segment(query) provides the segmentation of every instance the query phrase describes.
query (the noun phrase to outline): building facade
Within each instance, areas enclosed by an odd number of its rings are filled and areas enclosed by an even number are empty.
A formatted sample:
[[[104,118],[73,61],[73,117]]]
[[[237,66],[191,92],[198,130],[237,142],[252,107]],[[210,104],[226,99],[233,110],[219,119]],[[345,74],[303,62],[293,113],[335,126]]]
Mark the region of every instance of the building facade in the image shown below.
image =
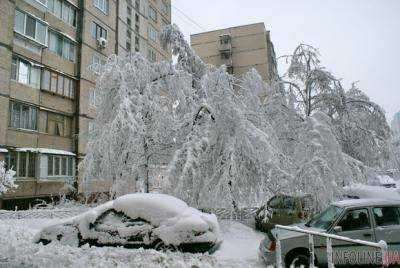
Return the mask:
[[[255,68],[266,82],[270,82],[277,78],[278,74],[275,54],[273,44],[270,37],[270,32],[266,30],[264,23],[257,23],[255,24],[245,25],[195,34],[190,36],[191,45],[197,54],[207,63],[217,66],[225,65],[228,72],[238,77],[245,73],[251,68]]]
[[[162,23],[170,23],[170,1],[156,0],[142,0],[129,3],[133,21],[139,13],[139,28],[132,28],[131,39],[135,45],[136,36],[139,36],[139,46],[129,46],[126,26],[122,21],[123,8],[124,0],[1,0],[0,5],[0,21],[3,26],[0,30],[0,159],[6,162],[7,167],[16,171],[18,188],[0,196],[0,207],[11,208],[18,205],[25,206],[31,200],[70,193],[73,188],[82,190],[77,169],[78,163],[83,159],[92,121],[96,114],[96,94],[95,89],[96,75],[90,67],[104,63],[109,55],[140,51],[152,60],[170,59],[170,54],[162,50],[157,41],[149,40],[148,35],[150,24],[157,33],[161,31]],[[150,7],[157,11],[157,23],[148,21],[154,12],[149,12]],[[125,26],[125,35],[119,37],[119,34]],[[155,50],[155,58],[149,51]],[[103,186],[99,191],[107,190]]]

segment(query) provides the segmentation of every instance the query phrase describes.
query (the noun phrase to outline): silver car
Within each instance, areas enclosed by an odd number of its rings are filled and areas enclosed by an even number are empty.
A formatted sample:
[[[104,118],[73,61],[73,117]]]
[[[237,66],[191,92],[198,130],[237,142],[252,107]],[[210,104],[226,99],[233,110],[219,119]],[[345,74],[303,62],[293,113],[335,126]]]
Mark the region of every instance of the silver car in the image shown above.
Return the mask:
[[[375,242],[382,240],[388,244],[388,252],[399,254],[394,261],[400,257],[400,201],[392,200],[370,199],[352,199],[333,203],[323,212],[314,216],[310,221],[302,225],[296,225],[306,229],[328,233],[361,240]],[[283,261],[286,267],[309,267],[310,254],[308,247],[309,239],[307,234],[283,230],[279,230],[274,229],[271,235],[268,236],[260,243],[259,252],[260,257],[264,260],[267,265],[275,265],[276,235],[281,239],[281,252]],[[374,248],[357,244],[336,240],[332,240],[333,258],[335,265],[355,265],[378,264],[382,264],[382,255],[380,251]],[[326,242],[326,238],[314,236],[314,249],[315,265],[322,266],[327,265]]]

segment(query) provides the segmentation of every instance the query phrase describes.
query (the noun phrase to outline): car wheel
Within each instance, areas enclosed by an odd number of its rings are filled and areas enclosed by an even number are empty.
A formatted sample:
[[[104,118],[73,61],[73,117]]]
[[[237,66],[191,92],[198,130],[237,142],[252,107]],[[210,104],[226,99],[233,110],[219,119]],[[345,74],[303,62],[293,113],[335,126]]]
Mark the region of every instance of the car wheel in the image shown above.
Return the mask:
[[[296,252],[292,254],[287,259],[285,262],[285,267],[288,268],[301,268],[301,267],[305,268],[309,267],[310,261],[309,253],[301,251],[302,252]]]
[[[177,247],[173,245],[169,244],[170,245],[166,245],[163,241],[159,241],[159,242],[155,244],[154,249],[158,251],[164,252],[171,251],[177,251]]]

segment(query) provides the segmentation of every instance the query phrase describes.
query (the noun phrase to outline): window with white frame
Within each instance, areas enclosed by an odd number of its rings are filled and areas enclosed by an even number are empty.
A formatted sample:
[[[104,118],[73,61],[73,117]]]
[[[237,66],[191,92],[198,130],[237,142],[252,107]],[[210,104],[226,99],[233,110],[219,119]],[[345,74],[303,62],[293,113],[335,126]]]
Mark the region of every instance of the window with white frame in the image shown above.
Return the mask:
[[[20,58],[14,56],[12,57],[11,70],[11,79],[20,83],[22,83],[31,86],[35,88],[39,88],[40,86],[40,67],[36,66],[30,62]]]
[[[156,22],[157,20],[157,12],[155,8],[153,8],[150,4],[149,9],[149,16],[152,20]]]
[[[107,15],[109,11],[109,4],[108,0],[93,0],[93,5],[105,14]]]
[[[36,107],[17,102],[11,101],[10,100],[9,109],[9,126],[13,128],[25,129],[32,130],[37,130],[37,109]]]
[[[75,6],[64,0],[48,0],[48,11],[58,18],[59,19],[70,25],[74,27],[76,27],[77,21],[77,11]]]
[[[6,165],[8,169],[13,169],[16,173],[16,177],[21,178],[34,178],[36,175],[36,167],[37,155],[36,153],[28,152],[23,152],[9,151],[6,156]]]
[[[95,107],[96,107],[96,92],[94,88],[90,88],[92,89],[89,89],[89,102],[90,106]]]
[[[41,4],[46,7],[47,7],[47,0],[37,0],[35,1]]]
[[[157,33],[157,31],[153,26],[149,25],[148,32],[149,37],[152,41],[157,42],[158,31]]]
[[[15,10],[14,31],[24,36],[41,44],[42,45],[46,46],[47,24],[40,20],[35,17],[29,15],[17,9]]]
[[[72,62],[75,62],[76,53],[75,52],[76,50],[75,43],[71,40],[62,34],[54,31],[49,30],[49,39],[48,43],[49,45],[49,50],[66,59]]]
[[[73,171],[74,169],[74,159],[72,156],[52,155],[48,154],[50,155],[47,155],[47,176],[50,177],[72,177],[74,173]]]

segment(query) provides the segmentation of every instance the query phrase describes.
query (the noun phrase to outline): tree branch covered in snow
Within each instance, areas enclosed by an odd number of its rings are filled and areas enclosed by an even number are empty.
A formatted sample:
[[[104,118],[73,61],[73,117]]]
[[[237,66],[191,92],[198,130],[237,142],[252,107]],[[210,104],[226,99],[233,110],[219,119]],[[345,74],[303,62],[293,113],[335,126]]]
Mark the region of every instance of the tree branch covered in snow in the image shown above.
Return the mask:
[[[388,157],[388,145],[390,137],[390,130],[385,117],[384,111],[380,106],[373,102],[360,90],[356,86],[354,82],[349,90],[345,90],[342,86],[341,82],[321,65],[319,52],[312,46],[301,44],[294,51],[292,55],[284,57],[290,62],[289,68],[285,75],[283,83],[287,85],[287,96],[292,99],[297,110],[306,116],[310,116],[314,111],[320,111],[328,115],[331,119],[335,129],[336,136],[341,145],[344,152],[354,158],[363,162],[367,165],[375,167],[382,166]]]
[[[15,180],[14,175],[15,177],[15,171],[11,170],[6,171],[5,163],[4,161],[0,161],[0,195],[5,193],[10,190],[18,187],[19,186],[15,184]]]

